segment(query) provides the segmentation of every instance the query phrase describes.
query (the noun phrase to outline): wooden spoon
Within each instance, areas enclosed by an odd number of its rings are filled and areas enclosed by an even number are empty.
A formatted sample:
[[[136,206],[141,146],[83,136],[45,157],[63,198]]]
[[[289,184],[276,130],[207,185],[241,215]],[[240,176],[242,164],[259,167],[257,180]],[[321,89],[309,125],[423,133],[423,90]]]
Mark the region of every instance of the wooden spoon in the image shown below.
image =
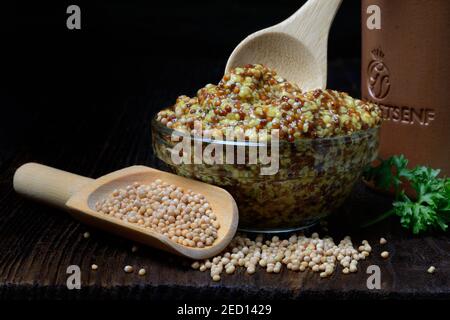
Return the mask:
[[[221,188],[197,181],[192,180],[144,166],[134,166],[113,172],[97,179],[92,179],[34,163],[28,163],[16,170],[14,177],[14,189],[19,193],[36,200],[42,201],[60,208],[68,209],[75,218],[85,223],[150,246],[193,259],[205,259],[216,255],[225,249],[235,234],[238,223],[238,211],[235,201],[229,193]],[[211,247],[199,248],[193,248],[177,244],[161,234],[146,228],[138,226],[98,212],[94,209],[96,202],[107,197],[115,189],[122,188],[136,181],[143,184],[148,184],[157,179],[202,194],[206,197],[217,217],[220,227],[218,231],[218,237]]]
[[[286,20],[274,26],[259,31],[248,36],[234,49],[227,63],[226,72],[229,72],[232,68],[249,64],[263,64],[276,70],[280,76],[295,83],[302,89],[307,91],[319,88],[325,89],[327,78],[327,46],[329,30],[336,13],[341,4],[342,0],[308,0],[299,10]]]

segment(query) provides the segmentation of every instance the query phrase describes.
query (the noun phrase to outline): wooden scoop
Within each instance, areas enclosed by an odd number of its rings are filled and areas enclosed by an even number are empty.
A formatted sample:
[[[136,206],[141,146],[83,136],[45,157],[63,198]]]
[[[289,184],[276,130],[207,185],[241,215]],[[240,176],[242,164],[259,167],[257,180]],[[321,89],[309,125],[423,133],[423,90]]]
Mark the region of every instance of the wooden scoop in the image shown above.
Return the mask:
[[[286,20],[274,26],[259,31],[248,36],[234,49],[227,63],[226,72],[229,72],[232,68],[249,64],[263,64],[277,71],[280,76],[295,83],[302,89],[307,91],[319,88],[325,89],[327,78],[327,46],[329,30],[336,13],[341,4],[342,0],[309,0],[299,10]]]
[[[238,223],[238,211],[235,201],[229,193],[221,188],[197,181],[192,180],[144,166],[134,166],[113,172],[97,179],[92,179],[34,163],[28,163],[16,170],[14,177],[14,189],[19,193],[34,199],[68,210],[75,218],[85,223],[150,246],[193,259],[205,259],[216,255],[225,249],[235,234]],[[164,182],[171,184],[203,194],[210,204],[220,224],[218,232],[218,237],[211,246],[203,248],[192,248],[175,243],[156,231],[129,223],[96,211],[95,206],[96,202],[105,198],[112,193],[114,189],[122,188],[136,181],[143,184],[148,184],[159,178]]]

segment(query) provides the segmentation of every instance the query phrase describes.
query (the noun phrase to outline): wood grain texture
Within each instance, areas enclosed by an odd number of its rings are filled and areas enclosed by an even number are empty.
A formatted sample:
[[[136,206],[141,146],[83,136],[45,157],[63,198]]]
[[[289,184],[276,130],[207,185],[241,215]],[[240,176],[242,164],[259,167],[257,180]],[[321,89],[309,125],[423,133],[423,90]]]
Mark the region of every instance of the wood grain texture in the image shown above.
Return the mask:
[[[135,69],[158,72],[161,85],[155,88],[150,86],[135,87],[132,81],[126,93],[110,91],[108,96],[89,97],[80,102],[87,104],[82,111],[72,110],[73,117],[62,124],[49,117],[49,111],[39,110],[25,112],[19,108],[12,110],[8,119],[0,117],[0,275],[0,299],[113,299],[136,300],[140,299],[191,300],[278,298],[283,299],[364,298],[387,299],[433,298],[450,299],[450,240],[448,234],[438,233],[416,237],[399,227],[398,221],[394,218],[367,230],[352,229],[358,217],[384,212],[389,206],[391,199],[373,192],[360,185],[342,211],[342,217],[331,221],[330,234],[337,240],[350,233],[356,242],[366,238],[374,246],[374,254],[367,260],[362,262],[358,273],[345,276],[338,272],[328,279],[320,279],[318,275],[311,272],[298,273],[284,270],[279,274],[268,274],[260,270],[251,277],[241,270],[232,276],[224,275],[221,282],[213,283],[208,274],[190,269],[188,261],[169,254],[141,246],[137,252],[131,253],[133,243],[84,226],[60,210],[26,200],[12,191],[12,177],[16,168],[29,161],[40,162],[85,176],[97,177],[132,164],[157,165],[151,150],[150,120],[155,111],[173,102],[177,95],[183,93],[191,94],[204,83],[217,81],[224,67],[214,61],[192,61],[192,73],[188,77],[172,78],[170,71],[183,69],[183,64],[175,62],[165,74],[165,66],[156,67],[143,60],[136,59]],[[357,75],[347,70],[358,69],[358,62],[345,61],[332,64],[330,87],[349,90],[354,95],[357,91]],[[73,264],[80,265],[82,272],[82,290],[70,290],[66,288],[66,267]],[[379,265],[382,272],[382,290],[366,289],[367,276],[364,271],[370,263]],[[145,277],[124,273],[122,267],[127,264],[148,269]],[[382,249],[377,243],[381,235],[390,241]],[[379,255],[386,248],[391,254],[391,259],[383,260]],[[426,270],[432,264],[438,269],[434,275],[427,274]],[[90,267],[93,262],[100,267],[93,272]],[[85,230],[92,234],[88,239],[83,238]],[[15,126],[7,124],[14,118]]]
[[[13,187],[16,192],[30,199],[37,201],[43,202],[61,209],[65,209],[67,201],[80,190],[85,186],[92,183],[93,179],[81,176],[46,166],[35,163],[26,163],[17,169],[13,178]]]
[[[249,35],[235,48],[228,60],[225,72],[229,72],[232,68],[249,64],[260,63],[276,70],[279,75],[298,85],[303,90],[326,89],[328,63],[327,59],[328,45],[328,36],[332,22],[343,0],[309,0],[293,14],[282,22]]]
[[[222,188],[145,166],[132,166],[115,171],[95,179],[84,177],[44,165],[30,162],[23,165],[16,170],[13,179],[14,190],[19,194],[29,199],[47,204],[68,212],[76,219],[89,226],[103,230],[142,244],[195,260],[210,258],[219,254],[226,248],[233,238],[236,232],[239,218],[236,202],[230,194]],[[218,231],[217,238],[212,245],[201,249],[187,247],[174,242],[161,234],[152,230],[100,213],[95,210],[96,203],[109,197],[112,192],[136,182],[147,185],[157,180],[158,178],[171,185],[175,185],[187,190],[191,190],[206,197],[221,227]]]

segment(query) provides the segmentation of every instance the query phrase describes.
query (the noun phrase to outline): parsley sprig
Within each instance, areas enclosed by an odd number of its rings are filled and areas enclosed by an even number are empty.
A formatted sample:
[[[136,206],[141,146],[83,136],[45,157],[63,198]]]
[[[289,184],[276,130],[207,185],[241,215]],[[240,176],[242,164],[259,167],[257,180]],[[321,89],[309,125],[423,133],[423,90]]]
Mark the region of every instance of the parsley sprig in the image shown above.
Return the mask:
[[[383,190],[390,190],[393,188],[395,192],[395,200],[393,203],[393,208],[384,214],[364,225],[365,226],[372,225],[390,216],[395,215],[400,217],[401,225],[416,234],[434,229],[440,229],[446,232],[450,218],[450,178],[438,178],[440,170],[433,169],[425,166],[418,166],[413,169],[407,169],[408,161],[403,155],[398,156],[394,156],[386,160],[381,160],[378,166],[368,168],[364,173],[364,178],[368,181],[373,182],[376,187]],[[412,199],[407,196],[404,187],[408,182],[416,193],[416,198]]]

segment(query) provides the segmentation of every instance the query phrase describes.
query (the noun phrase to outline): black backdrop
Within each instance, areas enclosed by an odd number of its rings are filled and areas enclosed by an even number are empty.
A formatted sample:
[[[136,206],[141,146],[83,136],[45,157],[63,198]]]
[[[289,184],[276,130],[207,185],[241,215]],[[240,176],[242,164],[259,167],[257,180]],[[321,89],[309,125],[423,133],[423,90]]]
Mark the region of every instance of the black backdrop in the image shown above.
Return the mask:
[[[31,49],[39,53],[49,55],[60,53],[60,58],[69,57],[71,53],[83,54],[106,53],[110,56],[117,54],[144,54],[152,56],[181,58],[195,56],[225,59],[231,50],[248,34],[281,21],[293,13],[306,1],[302,0],[241,0],[177,1],[173,0],[155,1],[138,1],[122,0],[118,1],[73,0],[50,3],[43,1],[17,1],[13,12],[3,9],[4,18],[9,18],[7,30],[14,32],[13,37],[21,37],[20,41],[24,49]],[[330,59],[342,57],[360,57],[360,0],[344,0],[330,35]],[[71,4],[78,4],[82,12],[82,31],[69,31],[66,27],[66,7]]]
[[[109,129],[109,123],[124,106],[130,114],[145,107],[155,111],[171,104],[179,94],[193,95],[198,88],[209,82],[216,82],[220,79],[228,56],[241,39],[253,32],[281,21],[297,10],[305,1],[292,0],[260,1],[215,0],[205,1],[86,1],[73,0],[56,2],[34,1],[16,1],[14,7],[2,6],[2,69],[0,132],[0,160],[3,153],[25,150],[30,152],[30,159],[40,159],[62,143],[81,149],[88,143],[101,145],[102,132]],[[329,41],[330,87],[359,95],[360,18],[360,2],[356,0],[345,0],[333,25]],[[81,7],[81,30],[68,30],[66,26],[66,7],[75,3]],[[89,117],[89,125],[80,132],[75,126]]]

